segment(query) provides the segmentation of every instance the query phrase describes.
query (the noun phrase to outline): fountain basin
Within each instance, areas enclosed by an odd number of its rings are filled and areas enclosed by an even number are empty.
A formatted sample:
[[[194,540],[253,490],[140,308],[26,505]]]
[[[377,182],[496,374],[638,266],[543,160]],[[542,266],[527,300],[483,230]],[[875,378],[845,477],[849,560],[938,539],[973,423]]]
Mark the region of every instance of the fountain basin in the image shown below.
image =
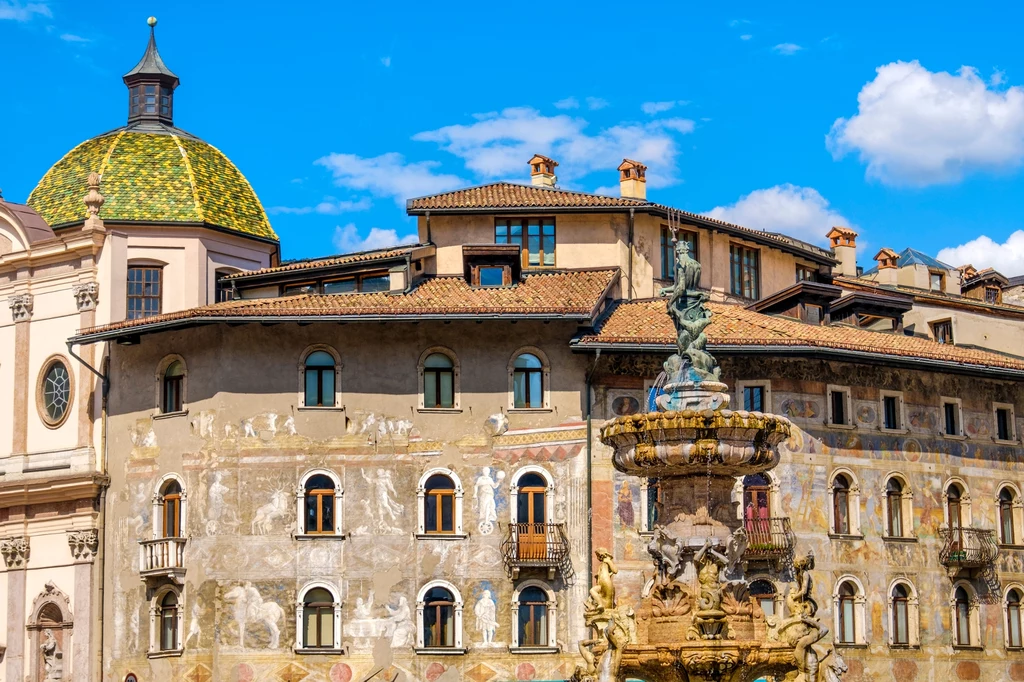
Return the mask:
[[[786,417],[740,410],[718,409],[688,410],[658,412],[621,416],[604,426],[600,433],[601,441],[615,449],[612,460],[616,469],[629,475],[664,479],[696,476],[733,477],[768,471],[779,463],[777,446],[790,435],[792,424]]]

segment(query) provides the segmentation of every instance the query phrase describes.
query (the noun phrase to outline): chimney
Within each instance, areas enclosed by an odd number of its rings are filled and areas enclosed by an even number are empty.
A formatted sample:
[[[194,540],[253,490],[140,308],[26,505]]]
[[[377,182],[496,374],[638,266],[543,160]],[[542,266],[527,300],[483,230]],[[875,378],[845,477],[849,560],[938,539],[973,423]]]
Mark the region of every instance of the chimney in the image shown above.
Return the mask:
[[[620,172],[620,193],[622,197],[646,200],[646,173],[647,167],[638,161],[628,159],[624,159],[618,168]]]
[[[856,253],[856,246],[855,241],[858,233],[848,228],[835,225],[827,234],[834,255],[839,262],[835,270],[840,276],[857,277]]]
[[[558,163],[552,159],[543,155],[535,154],[528,162],[531,169],[531,184],[536,186],[553,188],[557,181],[554,170]]]
[[[876,281],[878,284],[895,286],[897,284],[898,262],[899,255],[892,250],[886,247],[881,249],[873,258],[878,264]]]

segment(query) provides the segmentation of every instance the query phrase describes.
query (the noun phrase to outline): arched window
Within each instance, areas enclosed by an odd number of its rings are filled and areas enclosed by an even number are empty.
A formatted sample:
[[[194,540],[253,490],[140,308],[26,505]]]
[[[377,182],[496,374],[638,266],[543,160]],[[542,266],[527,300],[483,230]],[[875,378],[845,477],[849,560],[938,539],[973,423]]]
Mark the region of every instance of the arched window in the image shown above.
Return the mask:
[[[1006,639],[1006,646],[1009,648],[1021,648],[1024,644],[1024,638],[1022,638],[1021,606],[1022,596],[1022,591],[1015,587],[1007,590],[1005,603]]]
[[[760,579],[751,582],[749,588],[751,597],[756,601],[766,617],[771,617],[777,615],[776,601],[778,597],[777,591],[773,583],[768,580]]]
[[[886,484],[887,530],[890,537],[904,537],[904,528],[902,508],[903,506],[903,486],[899,479],[895,477],[890,477]]]
[[[1014,545],[1016,540],[1014,510],[1015,497],[1012,491],[1008,487],[1004,487],[1000,490],[999,497],[999,517],[1000,543],[1007,545]]]
[[[335,530],[335,483],[327,476],[322,473],[309,477],[305,484],[305,526],[304,533],[309,534],[333,534]]]
[[[417,601],[417,617],[418,621],[417,648],[426,651],[440,649],[462,651],[462,619],[463,603],[460,595],[452,584],[442,581],[433,581],[421,588]]]
[[[455,533],[455,485],[451,478],[443,474],[435,474],[426,481],[425,488],[424,509],[425,533]]]
[[[295,532],[299,538],[306,537],[322,538],[329,537],[342,538],[342,521],[341,517],[343,493],[340,480],[334,472],[324,469],[310,470],[301,478],[296,494],[297,527]]]
[[[893,589],[891,594],[892,604],[892,633],[891,638],[894,645],[910,645],[909,626],[909,590],[902,584],[897,584]]]
[[[154,657],[181,653],[183,646],[181,593],[174,586],[167,586],[154,593],[150,609],[150,642],[149,655]]]
[[[179,611],[177,594],[173,591],[167,591],[160,603],[160,651],[173,651],[179,649],[178,638],[178,629]]]
[[[182,537],[182,500],[183,492],[180,482],[176,479],[172,479],[165,484],[161,490],[162,501],[161,508],[161,538]]]
[[[549,538],[553,529],[549,526],[550,498],[553,488],[549,474],[540,467],[530,466],[519,470],[512,476],[511,491],[514,502],[512,510],[513,531],[517,550],[519,560],[539,560],[548,558]]]
[[[960,528],[964,528],[963,519],[962,492],[960,488],[957,484],[953,483],[947,488],[947,521],[951,529]]]
[[[972,608],[970,596],[964,587],[957,587],[954,593],[954,629],[955,643],[959,646],[971,646],[973,642],[971,622],[971,614]]]
[[[837,635],[838,641],[845,644],[851,644],[856,643],[856,611],[855,604],[856,588],[851,582],[843,582],[839,588],[838,610],[839,624]]]
[[[833,532],[838,535],[846,535],[851,534],[850,513],[850,484],[845,475],[841,474],[836,476],[833,482],[833,507],[834,523]]]
[[[306,356],[304,366],[304,407],[335,407],[335,381],[336,377],[335,358],[329,353],[323,350],[315,350]]]
[[[770,478],[762,473],[745,476],[743,480],[743,503],[744,526],[747,534],[748,544],[758,546],[771,546],[773,542],[771,519]]]
[[[454,408],[454,380],[455,374],[453,361],[447,355],[440,353],[432,353],[425,360],[423,366],[423,407],[427,409]]]
[[[338,593],[334,586],[323,582],[316,582],[305,585],[299,592],[299,598],[296,605],[296,649],[317,650],[322,653],[326,650],[339,651],[341,647],[341,605]]]
[[[183,385],[185,372],[183,363],[179,360],[173,360],[163,372],[161,409],[164,414],[183,411]]]
[[[517,639],[512,645],[522,648],[546,648],[554,646],[552,641],[553,625],[550,621],[549,611],[553,601],[546,590],[538,585],[531,585],[519,589],[515,607],[516,611]]]
[[[518,408],[542,408],[544,404],[543,365],[540,359],[532,353],[522,353],[514,360],[513,385],[513,407]]]

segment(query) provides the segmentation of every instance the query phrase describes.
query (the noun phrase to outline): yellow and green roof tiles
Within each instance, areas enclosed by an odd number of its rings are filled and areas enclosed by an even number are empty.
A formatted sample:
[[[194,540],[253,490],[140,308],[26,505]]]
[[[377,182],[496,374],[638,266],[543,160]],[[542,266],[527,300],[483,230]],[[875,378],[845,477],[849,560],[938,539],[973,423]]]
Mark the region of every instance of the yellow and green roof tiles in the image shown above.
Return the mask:
[[[100,190],[106,199],[99,216],[105,220],[147,223],[204,223],[267,239],[277,239],[260,202],[246,179],[225,155],[211,145],[186,135],[121,130],[96,137],[75,147],[50,169],[29,196],[28,203],[53,227],[85,220],[84,202],[89,172],[99,172],[102,177]]]

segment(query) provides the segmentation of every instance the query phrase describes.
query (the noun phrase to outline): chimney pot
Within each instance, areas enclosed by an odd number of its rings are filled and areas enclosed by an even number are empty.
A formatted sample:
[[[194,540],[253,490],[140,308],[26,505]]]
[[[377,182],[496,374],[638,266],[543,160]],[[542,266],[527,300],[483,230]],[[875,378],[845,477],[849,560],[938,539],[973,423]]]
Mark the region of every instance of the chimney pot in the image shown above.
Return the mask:
[[[557,181],[554,170],[558,163],[550,158],[536,153],[528,162],[531,168],[531,182],[533,186],[554,187]]]
[[[647,167],[641,163],[637,161],[625,158],[617,169],[620,173],[620,193],[622,197],[646,200],[646,173]]]
[[[856,250],[856,238],[858,234],[850,228],[835,225],[827,234],[833,252],[839,263],[835,270],[842,276],[857,277]]]

